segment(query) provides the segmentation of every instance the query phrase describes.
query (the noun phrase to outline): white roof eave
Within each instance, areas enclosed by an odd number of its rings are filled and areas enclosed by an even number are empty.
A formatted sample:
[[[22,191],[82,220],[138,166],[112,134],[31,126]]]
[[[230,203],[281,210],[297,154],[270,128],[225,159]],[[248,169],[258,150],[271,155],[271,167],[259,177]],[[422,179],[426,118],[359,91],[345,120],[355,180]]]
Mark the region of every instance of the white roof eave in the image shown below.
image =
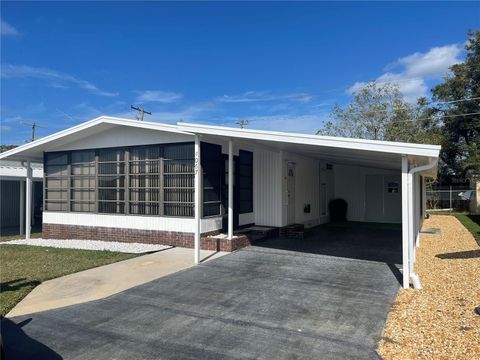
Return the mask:
[[[177,126],[181,129],[190,133],[214,135],[236,138],[242,138],[256,140],[312,145],[327,147],[379,152],[396,154],[438,158],[441,147],[438,145],[430,145],[383,141],[321,136],[293,133],[276,132],[257,130],[231,128],[215,126],[184,123],[178,123]]]

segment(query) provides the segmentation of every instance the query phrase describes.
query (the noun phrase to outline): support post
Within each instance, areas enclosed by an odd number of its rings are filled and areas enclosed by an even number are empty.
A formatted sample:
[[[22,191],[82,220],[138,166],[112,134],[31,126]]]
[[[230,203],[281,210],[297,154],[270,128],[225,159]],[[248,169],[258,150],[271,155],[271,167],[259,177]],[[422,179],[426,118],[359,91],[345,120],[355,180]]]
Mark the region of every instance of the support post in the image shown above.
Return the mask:
[[[409,233],[409,222],[408,185],[408,159],[406,155],[403,155],[402,158],[402,258],[403,280],[402,282],[403,288],[409,288]]]
[[[234,196],[233,191],[233,186],[234,178],[233,174],[234,170],[233,161],[233,143],[230,138],[228,145],[228,239],[232,240],[233,236],[233,205],[234,201],[233,196]]]
[[[20,203],[19,220],[19,234],[24,236],[25,232],[25,220],[24,222],[25,216],[25,180],[20,180],[19,183],[20,188],[19,191],[20,200],[19,198]]]
[[[195,194],[194,213],[195,221],[194,242],[195,254],[195,264],[200,264],[200,247],[201,225],[201,179],[202,173],[201,164],[200,139],[199,135],[195,135],[194,156],[194,160],[195,176],[194,180]]]
[[[416,229],[416,212],[415,195],[416,185],[415,187],[416,180],[414,175],[409,172],[408,177],[408,205],[409,237],[408,241],[409,263],[409,271],[411,276],[414,272],[415,249]]]
[[[26,164],[27,169],[26,186],[25,212],[25,237],[28,241],[29,240],[31,235],[31,220],[32,198],[32,170],[30,161],[28,160]]]

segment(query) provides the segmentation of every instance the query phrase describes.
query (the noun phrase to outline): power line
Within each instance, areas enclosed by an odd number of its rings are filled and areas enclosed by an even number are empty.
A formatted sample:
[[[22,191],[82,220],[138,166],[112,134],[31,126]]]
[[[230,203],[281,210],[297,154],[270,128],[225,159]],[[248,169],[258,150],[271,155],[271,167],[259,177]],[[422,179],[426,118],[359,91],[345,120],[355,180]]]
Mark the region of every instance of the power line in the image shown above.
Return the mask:
[[[22,121],[21,123],[25,125],[31,126],[31,141],[32,143],[35,139],[35,132],[37,127],[40,128],[48,128],[45,126],[41,126],[39,125],[35,122],[30,123]]]
[[[143,121],[144,119],[144,114],[152,115],[152,113],[145,110],[144,108],[136,107],[132,105],[131,104],[131,109],[136,110],[138,113],[137,119],[140,121]]]

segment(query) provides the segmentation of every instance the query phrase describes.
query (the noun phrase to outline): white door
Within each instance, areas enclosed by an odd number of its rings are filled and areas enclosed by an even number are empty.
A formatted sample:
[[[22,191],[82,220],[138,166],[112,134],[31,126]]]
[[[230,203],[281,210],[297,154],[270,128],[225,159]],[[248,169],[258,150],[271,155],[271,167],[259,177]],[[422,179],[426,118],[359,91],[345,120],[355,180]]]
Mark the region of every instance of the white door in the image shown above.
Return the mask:
[[[296,223],[295,222],[295,163],[287,163],[287,223],[288,225]]]
[[[396,223],[401,222],[401,196],[400,175],[366,175],[365,202],[365,220],[372,222],[387,222]]]

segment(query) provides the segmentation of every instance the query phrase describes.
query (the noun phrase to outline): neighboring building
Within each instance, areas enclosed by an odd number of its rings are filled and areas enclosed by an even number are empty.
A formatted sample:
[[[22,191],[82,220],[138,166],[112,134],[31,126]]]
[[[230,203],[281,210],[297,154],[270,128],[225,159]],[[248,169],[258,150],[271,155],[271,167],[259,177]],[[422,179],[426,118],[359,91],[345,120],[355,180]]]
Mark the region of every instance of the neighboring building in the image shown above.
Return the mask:
[[[132,242],[152,242],[195,248],[195,261],[199,261],[199,248],[231,251],[249,243],[244,237],[233,237],[234,228],[252,225],[280,228],[295,224],[311,227],[327,222],[329,218],[328,203],[335,198],[344,198],[348,204],[348,220],[402,223],[403,241],[404,287],[408,285],[413,266],[418,235],[425,209],[424,177],[436,177],[440,146],[340,138],[179,123],[174,125],[135,121],[109,117],[101,117],[0,154],[0,159],[45,163],[43,237],[111,240]],[[207,236],[225,231],[226,237]]]
[[[1,160],[0,163],[0,225],[2,229],[17,227],[21,235],[23,234],[25,221],[25,189],[25,183],[27,175],[27,168],[22,162]],[[32,206],[31,216],[32,226],[38,222],[41,223],[43,200],[43,164],[34,164],[32,167],[32,178],[33,182],[32,191]]]

